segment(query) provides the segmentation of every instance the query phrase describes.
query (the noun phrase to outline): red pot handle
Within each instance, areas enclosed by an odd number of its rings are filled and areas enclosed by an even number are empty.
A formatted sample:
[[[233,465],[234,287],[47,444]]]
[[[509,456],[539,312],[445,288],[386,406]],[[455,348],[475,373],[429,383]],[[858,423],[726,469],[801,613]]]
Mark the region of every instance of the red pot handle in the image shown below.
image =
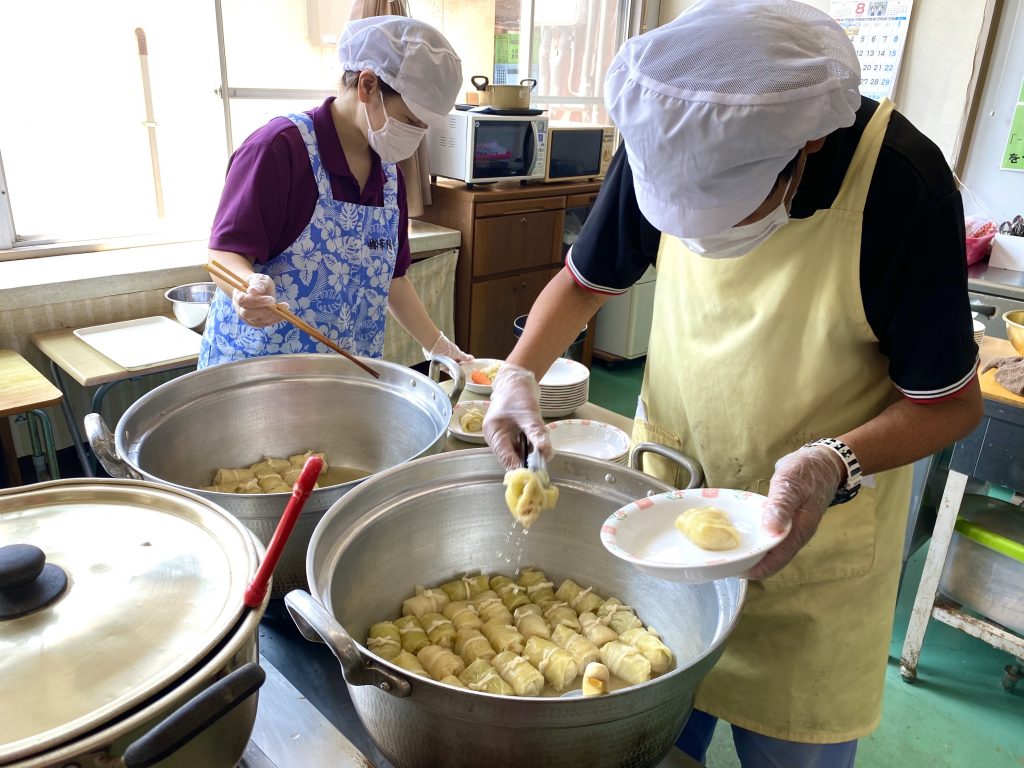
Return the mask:
[[[310,456],[306,461],[269,545],[264,558],[254,578],[246,590],[244,597],[244,605],[249,608],[256,608],[261,605],[266,594],[270,579],[301,512],[302,508],[323,468],[323,460],[317,456]]]

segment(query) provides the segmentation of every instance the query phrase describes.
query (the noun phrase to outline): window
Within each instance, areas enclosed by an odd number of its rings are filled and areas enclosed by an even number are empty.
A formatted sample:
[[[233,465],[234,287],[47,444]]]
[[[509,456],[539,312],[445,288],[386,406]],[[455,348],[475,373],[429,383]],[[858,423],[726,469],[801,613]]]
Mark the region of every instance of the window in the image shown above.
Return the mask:
[[[45,3],[4,3],[0,8],[0,71],[9,74],[0,81],[0,253],[0,259],[27,252],[27,246],[90,250],[143,241],[205,240],[217,205],[229,152],[272,116],[309,109],[336,89],[339,74],[335,50],[337,35],[349,16],[350,0],[187,0],[175,3],[105,0],[101,14],[95,4],[72,0],[51,0]],[[636,0],[409,0],[410,14],[441,28],[462,57],[468,90],[473,74],[487,74],[494,83],[514,83],[528,76],[538,80],[532,106],[547,109],[551,118],[606,122],[602,98],[603,75],[622,38],[640,28],[639,15],[657,17],[657,4]]]

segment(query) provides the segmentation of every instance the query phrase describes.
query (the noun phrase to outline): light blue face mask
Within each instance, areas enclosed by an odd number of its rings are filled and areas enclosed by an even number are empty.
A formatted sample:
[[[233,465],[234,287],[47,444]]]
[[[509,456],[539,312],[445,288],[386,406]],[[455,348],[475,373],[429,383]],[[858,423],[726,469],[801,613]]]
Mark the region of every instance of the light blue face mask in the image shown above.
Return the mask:
[[[762,219],[747,225],[735,226],[720,234],[698,238],[681,238],[682,242],[694,253],[709,258],[719,259],[740,257],[751,252],[790,221],[787,201],[795,174],[789,181],[782,202]]]

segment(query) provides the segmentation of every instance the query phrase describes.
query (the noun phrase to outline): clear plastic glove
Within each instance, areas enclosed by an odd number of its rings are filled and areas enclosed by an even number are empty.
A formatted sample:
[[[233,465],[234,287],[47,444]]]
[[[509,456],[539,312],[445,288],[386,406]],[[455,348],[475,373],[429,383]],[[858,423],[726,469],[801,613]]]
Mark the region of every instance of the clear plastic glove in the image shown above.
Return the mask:
[[[519,435],[524,434],[530,442],[547,459],[551,459],[553,452],[548,432],[541,415],[539,401],[539,387],[533,373],[519,366],[503,362],[494,379],[490,401],[484,420],[483,431],[487,442],[506,470],[521,467],[523,458],[518,449]]]
[[[763,579],[778,572],[810,541],[844,477],[838,458],[829,449],[816,446],[800,448],[777,461],[762,519],[762,525],[771,533],[782,533],[788,520],[792,522],[791,532],[745,575],[751,579]]]
[[[275,289],[273,281],[269,276],[261,273],[252,273],[247,280],[248,290],[243,292],[236,288],[232,294],[232,304],[243,321],[251,326],[259,328],[273,325],[283,321],[271,308],[275,305]],[[281,304],[286,308],[288,304]]]
[[[446,356],[451,358],[458,363],[474,361],[474,357],[464,352],[442,332],[429,350],[422,346],[423,353],[427,361],[439,356]]]

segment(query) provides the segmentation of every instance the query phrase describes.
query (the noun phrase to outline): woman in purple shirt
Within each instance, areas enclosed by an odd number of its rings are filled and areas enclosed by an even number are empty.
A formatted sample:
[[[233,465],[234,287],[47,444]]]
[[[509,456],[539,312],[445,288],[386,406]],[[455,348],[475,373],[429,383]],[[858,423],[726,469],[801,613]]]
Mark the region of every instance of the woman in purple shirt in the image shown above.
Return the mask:
[[[437,329],[405,274],[410,262],[405,184],[396,163],[414,154],[430,123],[442,119],[452,108],[462,83],[461,62],[446,39],[432,26],[406,17],[382,16],[351,22],[343,32],[337,49],[344,73],[338,94],[310,112],[274,119],[251,135],[233,154],[209,243],[211,260],[216,259],[248,282],[247,292],[220,282],[203,337],[199,368],[260,355],[328,351],[324,345],[285,322],[269,308],[276,302],[286,303],[294,312],[340,346],[360,356],[381,358],[387,311],[422,345],[426,356],[446,355],[458,361],[471,359]]]

